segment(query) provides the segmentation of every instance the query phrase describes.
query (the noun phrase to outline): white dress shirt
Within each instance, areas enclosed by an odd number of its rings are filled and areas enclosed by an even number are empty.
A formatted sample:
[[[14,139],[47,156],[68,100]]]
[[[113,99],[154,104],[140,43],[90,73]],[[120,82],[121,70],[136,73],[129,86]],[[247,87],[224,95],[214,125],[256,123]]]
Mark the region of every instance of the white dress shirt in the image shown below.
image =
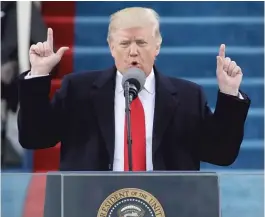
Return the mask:
[[[125,108],[125,99],[123,90],[122,85],[122,74],[118,71],[116,77],[115,100],[114,99],[115,105],[114,107],[115,111],[115,146],[113,168],[114,171],[124,171],[124,142]],[[144,109],[145,117],[146,141],[146,167],[147,171],[153,170],[152,153],[152,146],[153,122],[155,99],[155,78],[153,70],[152,71],[147,78],[144,87],[140,93],[138,94],[139,98],[142,103]]]

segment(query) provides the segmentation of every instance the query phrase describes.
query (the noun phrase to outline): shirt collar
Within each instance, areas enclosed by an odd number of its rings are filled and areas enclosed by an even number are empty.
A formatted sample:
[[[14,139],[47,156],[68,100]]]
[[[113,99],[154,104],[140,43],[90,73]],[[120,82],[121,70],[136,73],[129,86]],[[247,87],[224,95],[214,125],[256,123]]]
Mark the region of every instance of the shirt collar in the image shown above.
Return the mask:
[[[153,94],[154,94],[155,90],[155,79],[153,67],[151,72],[146,79],[146,81],[144,87],[144,88],[148,93]],[[116,77],[116,92],[120,92],[119,93],[123,91],[122,82],[123,75],[118,71],[117,70]]]

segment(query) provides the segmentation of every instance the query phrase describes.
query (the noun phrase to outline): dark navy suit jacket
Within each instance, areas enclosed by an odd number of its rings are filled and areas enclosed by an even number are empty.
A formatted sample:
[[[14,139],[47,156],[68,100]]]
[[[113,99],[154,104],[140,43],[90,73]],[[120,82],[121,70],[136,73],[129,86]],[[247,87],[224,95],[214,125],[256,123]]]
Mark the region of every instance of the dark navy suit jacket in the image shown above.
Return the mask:
[[[52,147],[61,140],[61,147],[60,170],[67,171],[105,171],[112,170],[114,151],[115,128],[114,117],[114,98],[116,67],[103,71],[92,71],[84,73],[72,73],[64,77],[62,86],[51,102],[49,96],[51,77],[49,76],[24,80],[25,73],[19,78],[19,94],[20,108],[18,118],[19,140],[22,146],[27,149],[39,149]],[[199,170],[201,161],[224,166],[232,164],[238,155],[244,134],[244,126],[251,100],[242,92],[244,100],[217,92],[217,99],[215,112],[211,113],[201,87],[189,81],[163,76],[155,67],[156,88],[154,122],[152,148],[154,170]]]

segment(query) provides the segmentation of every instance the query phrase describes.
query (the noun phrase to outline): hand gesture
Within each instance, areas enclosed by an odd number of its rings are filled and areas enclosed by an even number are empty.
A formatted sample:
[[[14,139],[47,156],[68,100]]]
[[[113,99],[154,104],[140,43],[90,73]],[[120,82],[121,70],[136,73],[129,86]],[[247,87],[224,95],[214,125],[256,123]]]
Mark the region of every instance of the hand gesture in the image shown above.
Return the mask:
[[[34,75],[48,75],[54,67],[58,64],[62,57],[65,51],[69,49],[68,47],[62,47],[55,53],[54,54],[53,47],[53,30],[50,28],[48,28],[47,35],[47,41],[43,42],[44,43],[38,42],[38,43],[31,46],[29,51],[29,55],[31,66],[31,74]]]
[[[225,46],[226,45],[222,44],[219,51],[219,56],[217,56],[217,67],[216,71],[219,88],[221,92],[230,95],[237,96],[239,92],[239,88],[242,80],[243,74],[240,67],[238,66],[237,65],[235,61],[231,61],[230,57],[225,57]]]

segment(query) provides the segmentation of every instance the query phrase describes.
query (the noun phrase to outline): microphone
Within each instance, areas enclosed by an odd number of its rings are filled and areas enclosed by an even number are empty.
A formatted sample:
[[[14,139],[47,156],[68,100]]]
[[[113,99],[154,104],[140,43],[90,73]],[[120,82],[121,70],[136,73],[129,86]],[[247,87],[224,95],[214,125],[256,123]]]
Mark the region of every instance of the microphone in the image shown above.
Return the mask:
[[[122,85],[124,89],[124,94],[126,99],[126,91],[128,90],[130,104],[138,95],[138,94],[142,89],[144,85],[146,80],[146,76],[145,73],[138,68],[135,67],[133,68],[128,69],[128,71],[124,73],[122,81]]]
[[[131,113],[130,105],[133,100],[137,97],[139,92],[141,91],[144,85],[146,80],[146,76],[145,73],[138,68],[129,68],[128,71],[123,74],[122,85],[124,89],[125,102],[125,106],[127,134],[128,153],[128,157],[129,171],[132,171],[133,166],[132,157],[132,144],[131,125],[131,116],[130,111]]]

